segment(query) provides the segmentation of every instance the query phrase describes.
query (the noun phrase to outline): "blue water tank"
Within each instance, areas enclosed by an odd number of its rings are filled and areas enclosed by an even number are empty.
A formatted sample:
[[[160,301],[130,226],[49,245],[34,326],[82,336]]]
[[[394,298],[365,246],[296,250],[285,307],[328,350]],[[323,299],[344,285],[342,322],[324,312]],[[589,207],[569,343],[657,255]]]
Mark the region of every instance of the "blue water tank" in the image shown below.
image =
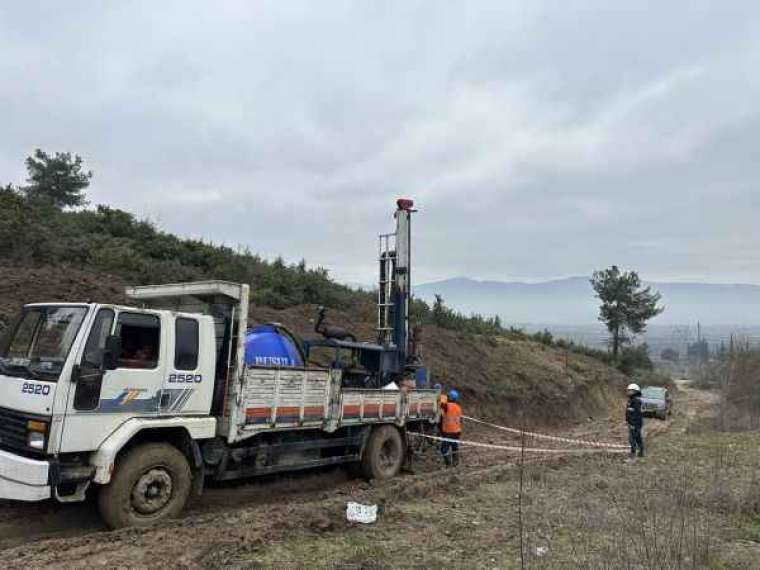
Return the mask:
[[[304,365],[301,353],[291,337],[274,325],[268,324],[257,326],[247,331],[245,343],[245,359],[246,365],[289,367],[300,367]]]

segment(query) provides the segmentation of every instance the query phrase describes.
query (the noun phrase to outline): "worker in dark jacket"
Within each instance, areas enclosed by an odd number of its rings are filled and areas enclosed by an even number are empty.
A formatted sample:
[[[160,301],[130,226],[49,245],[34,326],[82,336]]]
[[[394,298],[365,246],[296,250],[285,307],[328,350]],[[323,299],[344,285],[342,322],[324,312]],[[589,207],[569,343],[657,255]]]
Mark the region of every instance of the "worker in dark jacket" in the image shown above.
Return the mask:
[[[631,449],[630,454],[633,459],[638,451],[638,457],[644,457],[644,451],[642,433],[643,421],[641,395],[641,391],[638,384],[632,383],[627,386],[628,399],[626,407],[626,421],[629,431],[629,440]]]
[[[447,401],[441,408],[441,435],[444,439],[441,446],[441,450],[446,466],[458,465],[459,461],[459,441],[461,434],[461,427],[462,409],[458,403],[459,397],[459,393],[453,389],[448,392]]]

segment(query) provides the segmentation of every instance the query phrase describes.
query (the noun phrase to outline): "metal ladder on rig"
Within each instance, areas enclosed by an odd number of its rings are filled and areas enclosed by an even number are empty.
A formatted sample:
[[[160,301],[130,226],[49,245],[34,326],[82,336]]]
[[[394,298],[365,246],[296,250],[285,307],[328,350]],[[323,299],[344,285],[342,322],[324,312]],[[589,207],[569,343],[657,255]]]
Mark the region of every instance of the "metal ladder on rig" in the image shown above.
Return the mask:
[[[396,250],[396,233],[379,234],[379,245],[378,256],[379,266],[378,299],[377,303],[378,317],[377,333],[379,343],[387,346],[393,344],[393,321],[394,317],[393,290],[395,282]]]

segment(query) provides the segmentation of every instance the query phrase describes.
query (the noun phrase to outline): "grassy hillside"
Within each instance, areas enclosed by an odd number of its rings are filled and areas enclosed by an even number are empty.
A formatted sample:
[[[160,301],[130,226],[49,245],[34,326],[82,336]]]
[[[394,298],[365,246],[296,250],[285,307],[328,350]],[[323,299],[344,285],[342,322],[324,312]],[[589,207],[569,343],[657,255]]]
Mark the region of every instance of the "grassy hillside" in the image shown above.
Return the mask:
[[[138,219],[127,212],[101,205],[92,210],[62,211],[43,202],[31,200],[12,190],[0,190],[0,260],[13,263],[66,264],[78,268],[112,274],[135,284],[185,281],[212,278],[251,283],[255,301],[261,304],[284,307],[304,303],[317,303],[332,306],[354,304],[365,296],[333,282],[323,268],[307,268],[305,262],[289,266],[280,259],[269,262],[250,252],[190,239],[184,239],[161,231],[149,222]]]

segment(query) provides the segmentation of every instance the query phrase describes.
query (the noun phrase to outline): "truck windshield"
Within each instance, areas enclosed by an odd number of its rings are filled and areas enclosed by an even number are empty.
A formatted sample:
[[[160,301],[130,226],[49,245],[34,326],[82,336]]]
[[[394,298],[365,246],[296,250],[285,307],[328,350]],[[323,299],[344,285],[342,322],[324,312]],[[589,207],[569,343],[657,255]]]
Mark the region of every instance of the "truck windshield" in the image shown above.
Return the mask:
[[[644,398],[655,399],[665,399],[665,391],[663,388],[653,387],[645,387],[642,391],[642,395]]]
[[[86,307],[36,306],[25,308],[18,320],[6,332],[6,336],[0,343],[0,374],[49,381],[57,381],[59,377],[69,352],[87,311]]]

